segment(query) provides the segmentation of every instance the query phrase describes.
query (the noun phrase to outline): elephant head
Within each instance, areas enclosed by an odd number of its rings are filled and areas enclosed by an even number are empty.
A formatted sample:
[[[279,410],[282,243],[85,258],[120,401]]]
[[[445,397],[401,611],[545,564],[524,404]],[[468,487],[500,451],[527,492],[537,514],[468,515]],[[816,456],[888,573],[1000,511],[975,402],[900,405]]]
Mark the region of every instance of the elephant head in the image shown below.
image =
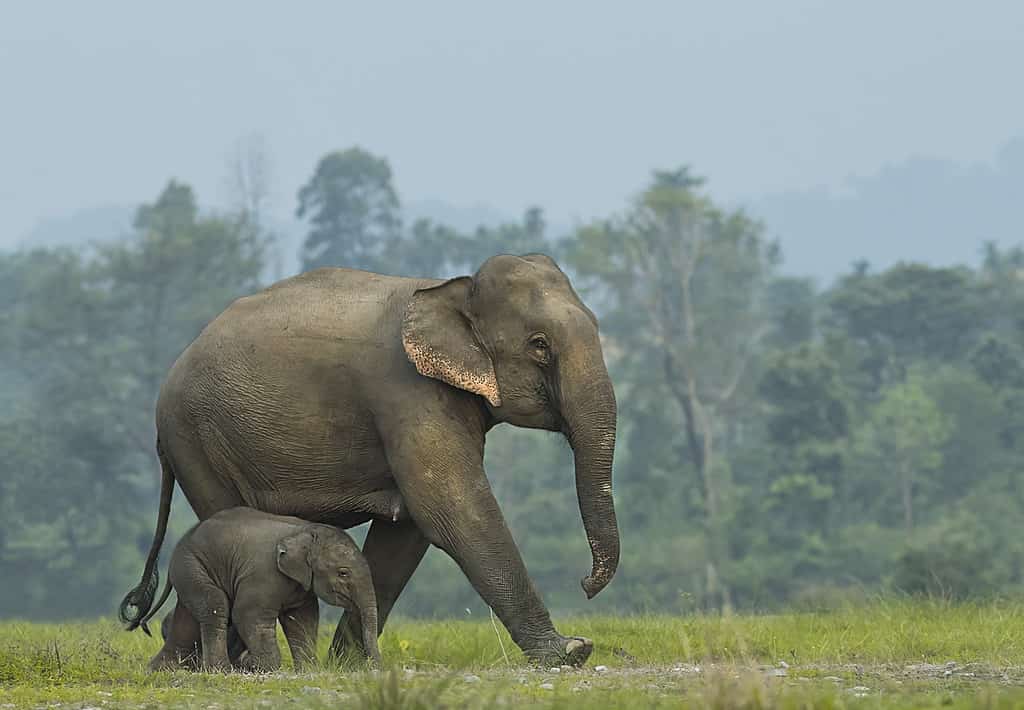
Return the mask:
[[[307,591],[312,590],[321,600],[359,616],[362,625],[364,649],[378,666],[381,660],[378,645],[378,610],[370,569],[358,547],[351,537],[341,530],[330,526],[311,524],[281,539],[277,544],[277,566],[282,573],[297,582]]]
[[[566,276],[552,259],[543,255],[512,256],[502,255],[488,259],[474,275],[455,278],[436,286],[416,291],[406,310],[402,333],[404,350],[419,373],[483,397],[493,419],[519,426],[563,432],[574,452],[578,502],[592,552],[592,571],[581,583],[589,599],[610,583],[619,561],[619,538],[612,493],[612,467],[616,430],[616,398],[603,358],[596,317],[579,299]]]

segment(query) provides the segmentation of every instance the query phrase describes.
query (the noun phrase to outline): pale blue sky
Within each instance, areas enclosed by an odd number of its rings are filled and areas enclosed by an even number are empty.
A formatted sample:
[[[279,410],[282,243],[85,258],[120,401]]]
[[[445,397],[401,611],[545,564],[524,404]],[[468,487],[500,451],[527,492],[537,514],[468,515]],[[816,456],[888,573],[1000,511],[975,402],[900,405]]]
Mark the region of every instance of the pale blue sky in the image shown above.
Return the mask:
[[[357,143],[390,159],[405,201],[439,200],[461,206],[485,204],[512,215],[537,202],[559,223],[616,211],[646,180],[651,169],[687,162],[710,178],[714,194],[728,201],[755,200],[768,194],[842,185],[850,175],[868,175],[917,155],[972,163],[993,161],[1000,147],[1024,130],[1024,2],[535,2],[497,3],[463,2],[178,2],[7,3],[0,11],[0,244],[14,244],[41,219],[99,205],[131,204],[152,198],[171,175],[192,183],[207,204],[224,200],[225,158],[233,140],[259,132],[271,151],[274,212],[288,216],[298,187],[324,152]]]

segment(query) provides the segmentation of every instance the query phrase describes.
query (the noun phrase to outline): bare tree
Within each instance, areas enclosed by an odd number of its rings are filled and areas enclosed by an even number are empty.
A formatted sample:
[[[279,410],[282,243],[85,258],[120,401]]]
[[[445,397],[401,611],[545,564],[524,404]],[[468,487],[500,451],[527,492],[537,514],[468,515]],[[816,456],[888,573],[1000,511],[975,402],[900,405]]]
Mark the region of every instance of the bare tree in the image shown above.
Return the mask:
[[[232,212],[252,238],[262,240],[268,250],[273,268],[272,276],[275,281],[283,277],[283,256],[278,238],[266,225],[266,215],[270,201],[271,172],[269,154],[265,138],[259,134],[253,134],[235,141],[227,157],[226,187]]]
[[[659,174],[627,221],[625,245],[637,283],[646,285],[635,293],[652,329],[651,333],[668,388],[683,414],[687,447],[703,486],[707,599],[727,610],[732,606],[728,587],[720,575],[728,554],[728,533],[723,522],[721,468],[716,465],[716,434],[724,430],[725,414],[740,391],[751,360],[768,329],[762,315],[762,296],[773,259],[772,250],[762,241],[760,226],[738,213],[723,213],[696,191],[703,182],[683,170]]]

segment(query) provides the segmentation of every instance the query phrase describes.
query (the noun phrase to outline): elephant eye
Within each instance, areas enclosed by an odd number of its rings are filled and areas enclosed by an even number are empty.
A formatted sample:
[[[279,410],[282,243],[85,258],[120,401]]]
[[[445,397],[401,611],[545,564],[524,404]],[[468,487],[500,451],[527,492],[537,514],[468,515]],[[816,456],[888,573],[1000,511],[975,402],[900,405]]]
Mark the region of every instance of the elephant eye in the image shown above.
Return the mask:
[[[549,342],[544,334],[534,334],[529,340],[529,346],[532,351],[532,355],[541,365],[545,365],[549,364],[551,356]]]
[[[340,577],[347,577],[350,575],[350,571],[346,568],[342,568],[338,570],[338,573]]]

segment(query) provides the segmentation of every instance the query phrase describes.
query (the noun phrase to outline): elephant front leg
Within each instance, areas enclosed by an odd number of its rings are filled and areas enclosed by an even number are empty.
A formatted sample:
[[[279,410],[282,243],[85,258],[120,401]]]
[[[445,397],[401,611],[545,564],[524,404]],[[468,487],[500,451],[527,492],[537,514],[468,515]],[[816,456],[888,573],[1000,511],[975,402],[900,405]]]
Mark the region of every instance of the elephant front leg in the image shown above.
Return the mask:
[[[311,593],[302,605],[282,612],[278,618],[289,646],[295,668],[299,670],[316,663],[316,644],[319,620],[319,599]]]
[[[556,631],[549,614],[527,573],[524,563],[486,478],[482,463],[483,441],[461,442],[442,426],[427,428],[421,426],[396,436],[389,457],[395,476],[412,517],[428,540],[448,553],[464,572],[475,589],[505,625],[514,641],[528,657],[537,662],[582,665],[592,652],[592,642],[588,639],[563,636]]]
[[[374,520],[370,526],[362,551],[370,567],[378,609],[378,633],[382,630],[389,613],[429,547],[429,543],[415,523],[407,521],[395,523],[382,520]],[[364,652],[360,616],[346,611],[339,622],[331,645],[330,656],[334,658],[341,657],[348,648],[359,649]]]
[[[248,651],[241,663],[242,668],[254,672],[278,671],[281,665],[280,649],[277,642],[276,629],[279,608],[268,608],[259,591],[250,589],[245,592],[240,591],[232,610],[232,619]]]

